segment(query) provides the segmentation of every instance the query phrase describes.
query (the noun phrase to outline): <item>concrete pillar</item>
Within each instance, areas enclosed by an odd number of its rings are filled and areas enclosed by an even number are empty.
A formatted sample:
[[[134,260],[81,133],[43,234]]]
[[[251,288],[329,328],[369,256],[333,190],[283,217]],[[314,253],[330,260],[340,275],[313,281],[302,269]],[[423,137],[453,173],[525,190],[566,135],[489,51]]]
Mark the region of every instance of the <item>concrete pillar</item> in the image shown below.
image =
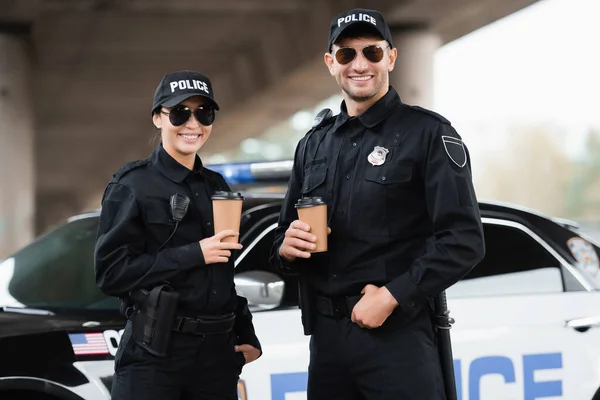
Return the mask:
[[[390,83],[398,92],[403,102],[410,105],[416,105],[426,108],[433,108],[433,92],[434,58],[435,52],[442,45],[439,36],[425,29],[416,27],[398,27],[391,29],[393,44],[397,49],[398,55],[395,67],[390,76]]]
[[[34,141],[33,106],[31,91],[32,72],[29,42],[27,36],[0,33],[0,260],[30,241],[34,234],[34,201],[35,195],[34,172]]]

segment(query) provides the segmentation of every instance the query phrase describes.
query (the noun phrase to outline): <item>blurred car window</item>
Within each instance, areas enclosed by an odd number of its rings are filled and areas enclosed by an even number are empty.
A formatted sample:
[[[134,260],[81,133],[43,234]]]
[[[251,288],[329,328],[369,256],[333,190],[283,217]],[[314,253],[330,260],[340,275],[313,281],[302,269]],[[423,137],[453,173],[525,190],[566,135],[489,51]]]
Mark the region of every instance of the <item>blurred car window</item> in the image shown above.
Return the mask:
[[[561,265],[558,260],[531,236],[522,230],[515,227],[486,223],[484,227],[486,246],[486,253],[484,259],[465,277],[447,290],[447,297],[497,296],[504,295],[563,292],[564,288]]]
[[[106,297],[96,287],[94,275],[94,249],[96,238],[98,218],[84,218],[75,220],[56,229],[49,234],[42,236],[19,251],[1,265],[4,280],[0,288],[0,296],[5,304],[18,304],[33,308],[50,309],[78,309],[97,308],[97,302],[110,309],[118,307],[118,302],[106,302]],[[10,271],[12,276],[6,276]]]

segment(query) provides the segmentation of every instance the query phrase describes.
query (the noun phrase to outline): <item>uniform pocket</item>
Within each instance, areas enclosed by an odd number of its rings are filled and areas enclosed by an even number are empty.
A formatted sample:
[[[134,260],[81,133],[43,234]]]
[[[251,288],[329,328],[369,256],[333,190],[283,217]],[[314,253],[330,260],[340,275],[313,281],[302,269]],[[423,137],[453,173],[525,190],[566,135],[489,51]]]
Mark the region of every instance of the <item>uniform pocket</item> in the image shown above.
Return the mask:
[[[246,362],[243,352],[236,352],[235,349],[235,336],[232,332],[232,337],[230,341],[231,354],[232,354],[231,358],[234,366],[238,374],[240,374]]]
[[[116,373],[117,372],[124,367],[132,363],[133,355],[133,347],[134,341],[132,337],[132,325],[131,321],[127,321],[123,334],[120,340],[118,348],[115,354],[115,363],[114,368]]]
[[[360,229],[365,235],[388,236],[399,226],[400,219],[405,217],[405,210],[409,210],[416,198],[415,193],[419,188],[415,183],[414,163],[407,161],[392,162],[391,160],[380,166],[368,166],[364,175],[364,180],[360,181],[358,189],[352,200],[353,207],[351,216],[354,220],[353,225]]]
[[[171,235],[175,226],[175,222],[172,218],[170,207],[168,199],[155,199],[157,198],[147,200],[144,205],[144,209],[145,213],[144,217],[144,221],[146,228],[146,233],[149,240],[149,244],[150,248],[157,248],[167,241],[167,240]],[[171,238],[171,244],[177,239],[175,238]]]
[[[324,196],[324,182],[326,181],[327,171],[326,157],[321,159],[313,160],[307,164],[304,170],[304,178],[302,188],[302,193],[304,197],[313,196]]]
[[[377,167],[368,168],[365,175],[365,180],[373,182],[383,185],[406,183],[411,181],[413,173],[413,163],[403,162],[403,163],[389,164]]]
[[[167,199],[163,200],[154,199],[147,202],[145,206],[146,216],[145,220],[148,224],[155,225],[174,225],[174,222],[172,218],[171,211],[169,203]]]

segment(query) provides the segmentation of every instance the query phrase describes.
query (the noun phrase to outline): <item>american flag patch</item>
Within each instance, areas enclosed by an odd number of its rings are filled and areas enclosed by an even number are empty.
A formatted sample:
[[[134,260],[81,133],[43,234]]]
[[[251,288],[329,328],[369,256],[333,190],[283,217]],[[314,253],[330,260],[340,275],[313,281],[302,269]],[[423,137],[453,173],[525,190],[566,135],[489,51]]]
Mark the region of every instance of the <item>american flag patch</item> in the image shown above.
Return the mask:
[[[109,354],[109,352],[103,333],[79,333],[77,334],[69,334],[69,336],[75,355],[96,355]]]

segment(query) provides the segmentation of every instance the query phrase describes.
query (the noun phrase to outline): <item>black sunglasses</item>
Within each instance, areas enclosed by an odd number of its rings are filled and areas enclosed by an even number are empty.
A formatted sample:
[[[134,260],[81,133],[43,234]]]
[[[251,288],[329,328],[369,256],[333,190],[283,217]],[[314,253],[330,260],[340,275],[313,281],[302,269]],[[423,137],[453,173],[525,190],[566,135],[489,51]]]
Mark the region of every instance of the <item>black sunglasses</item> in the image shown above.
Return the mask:
[[[383,59],[384,51],[390,46],[386,46],[385,49],[377,45],[372,45],[364,47],[361,51],[364,57],[369,61],[373,63],[378,63]],[[335,53],[335,57],[339,64],[344,65],[349,63],[353,61],[357,54],[357,50],[351,47],[340,47]]]
[[[174,107],[168,112],[161,110],[161,113],[169,116],[170,123],[174,126],[180,126],[186,123],[191,118],[192,110],[188,107],[180,104]],[[209,126],[213,124],[216,116],[216,112],[213,106],[209,105],[201,105],[192,112],[199,123],[205,126]]]

